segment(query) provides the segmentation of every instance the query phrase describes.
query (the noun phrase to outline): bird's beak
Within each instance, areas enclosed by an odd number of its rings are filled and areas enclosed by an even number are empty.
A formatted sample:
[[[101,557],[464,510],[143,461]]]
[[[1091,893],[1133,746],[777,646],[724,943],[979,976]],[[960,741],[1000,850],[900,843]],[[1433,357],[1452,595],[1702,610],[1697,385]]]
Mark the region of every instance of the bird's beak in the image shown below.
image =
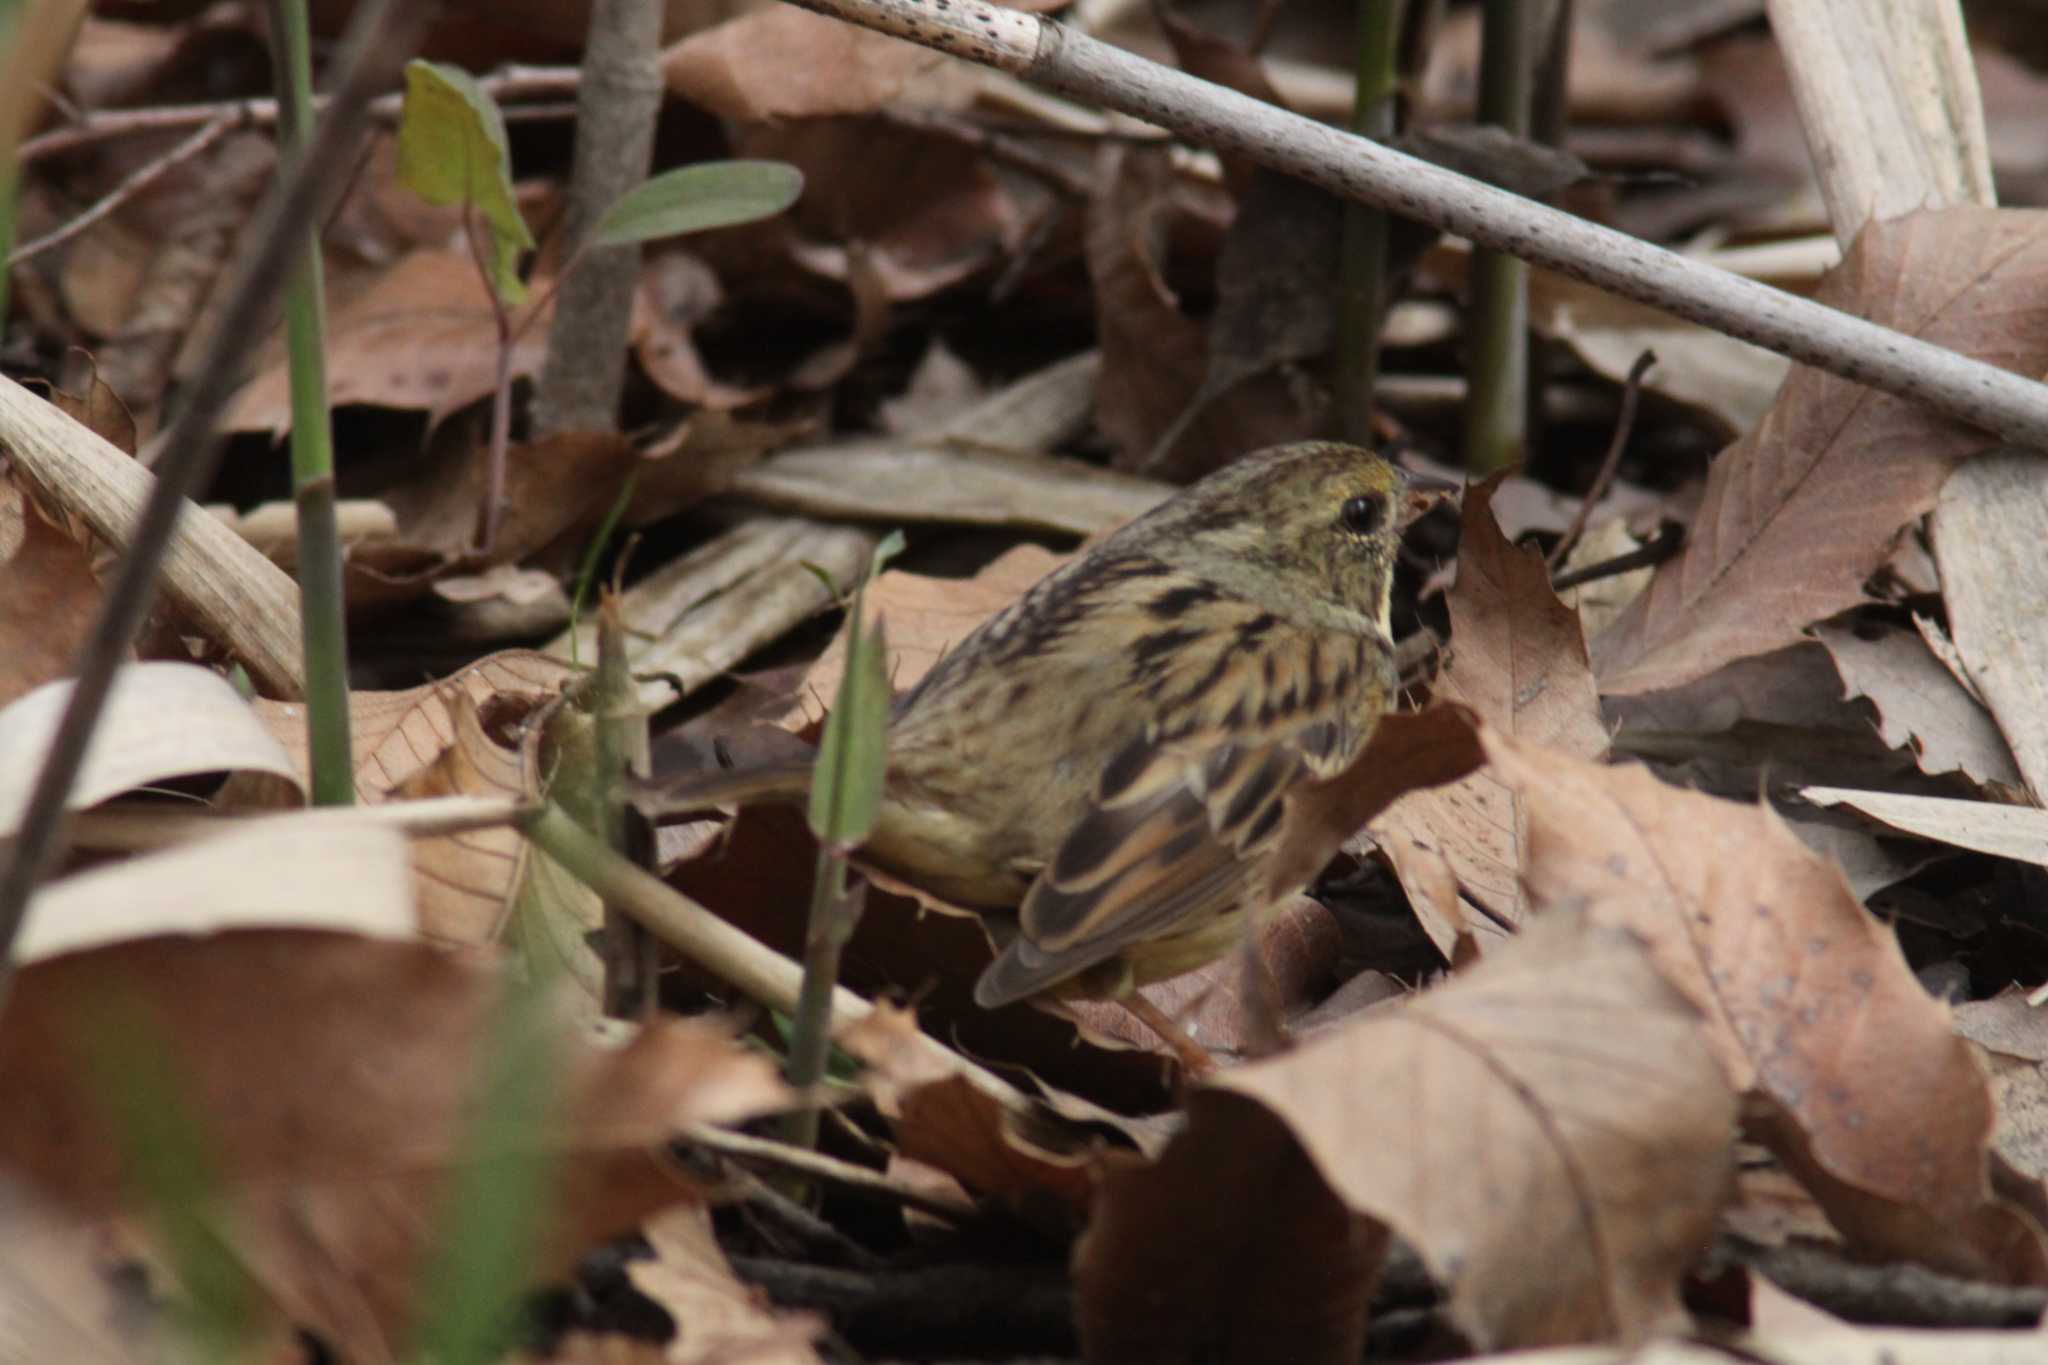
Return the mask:
[[[1411,523],[1426,513],[1439,502],[1460,497],[1465,486],[1463,482],[1409,470],[1401,469],[1404,487],[1404,511],[1403,524]]]

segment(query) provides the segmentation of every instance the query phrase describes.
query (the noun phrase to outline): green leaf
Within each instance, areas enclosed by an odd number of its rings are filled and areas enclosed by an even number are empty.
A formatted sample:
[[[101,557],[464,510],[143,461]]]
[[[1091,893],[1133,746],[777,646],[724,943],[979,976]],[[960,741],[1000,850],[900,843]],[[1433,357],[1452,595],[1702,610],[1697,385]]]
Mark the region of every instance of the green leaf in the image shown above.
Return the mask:
[[[890,699],[884,626],[878,618],[871,626],[863,626],[861,594],[857,594],[850,616],[846,661],[833,707],[826,721],[813,780],[808,819],[814,835],[829,849],[850,849],[864,841],[873,830],[880,804],[886,767],[886,732]]]
[[[519,253],[535,245],[514,198],[509,152],[502,115],[492,98],[465,72],[453,66],[416,59],[406,65],[407,84],[399,136],[398,178],[431,205],[473,205],[487,226],[487,271],[494,293],[507,308],[522,302],[526,291],[517,273]]]
[[[903,533],[899,528],[891,531],[878,543],[871,556],[868,577],[870,581],[881,573],[889,561],[901,554],[906,547],[907,542]]]
[[[732,160],[681,167],[650,178],[614,203],[591,233],[591,245],[613,245],[637,242],[757,221],[779,214],[796,201],[803,187],[802,173],[792,165],[772,161]]]

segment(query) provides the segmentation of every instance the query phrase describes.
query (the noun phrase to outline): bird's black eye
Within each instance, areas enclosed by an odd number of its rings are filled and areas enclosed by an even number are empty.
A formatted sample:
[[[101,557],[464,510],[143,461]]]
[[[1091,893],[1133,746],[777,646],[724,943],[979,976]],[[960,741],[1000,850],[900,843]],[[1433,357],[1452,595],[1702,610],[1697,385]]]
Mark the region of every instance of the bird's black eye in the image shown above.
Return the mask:
[[[1385,504],[1381,499],[1368,496],[1356,496],[1347,500],[1341,508],[1340,520],[1345,530],[1357,535],[1368,536],[1379,530],[1384,520],[1386,509]]]

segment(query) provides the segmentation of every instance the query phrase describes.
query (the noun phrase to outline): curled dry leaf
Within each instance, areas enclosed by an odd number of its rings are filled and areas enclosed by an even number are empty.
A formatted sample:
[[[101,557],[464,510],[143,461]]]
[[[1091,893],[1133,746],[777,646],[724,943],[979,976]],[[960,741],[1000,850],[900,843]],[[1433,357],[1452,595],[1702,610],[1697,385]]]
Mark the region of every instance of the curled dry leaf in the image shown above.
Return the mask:
[[[304,792],[292,758],[223,677],[190,663],[150,662],[125,666],[118,672],[84,762],[70,792],[67,808],[80,810],[123,793],[176,778],[226,771],[237,775],[236,794],[243,805],[276,807],[298,804]],[[43,685],[0,711],[0,834],[15,830],[70,696],[72,685],[68,680]]]
[[[110,863],[60,880],[37,893],[12,952],[17,963],[30,963],[111,943],[157,936],[258,928],[320,929],[408,939],[418,930],[405,835],[392,828],[301,812],[224,824],[223,832],[157,854]]]
[[[431,947],[323,933],[254,931],[208,937],[137,940],[34,964],[21,971],[0,1015],[0,1087],[12,1100],[0,1122],[0,1170],[84,1219],[124,1211],[137,1196],[125,1143],[142,1139],[133,1109],[146,1094],[179,1108],[201,1141],[217,1196],[208,1224],[291,1320],[323,1334],[348,1360],[390,1359],[440,1229],[434,1214],[458,1165],[477,1158],[465,1145],[506,982],[494,966]],[[769,1063],[711,1025],[673,1021],[648,1027],[623,1049],[598,1048],[555,1014],[538,1026],[553,1056],[551,1117],[527,1136],[553,1159],[554,1184],[530,1271],[538,1278],[562,1272],[598,1239],[627,1230],[652,1210],[698,1193],[652,1150],[691,1123],[731,1121],[775,1109],[786,1095]]]
[[[1859,603],[1866,580],[1884,564],[1902,528],[1931,509],[1951,468],[1996,446],[1995,439],[1910,403],[1800,366],[1758,428],[1712,462],[1704,500],[1682,554],[1660,566],[1647,592],[1593,646],[1603,693],[1633,693],[1679,686],[1730,661],[1790,644],[1809,626]],[[1981,360],[2032,375],[2048,368],[2048,214],[1955,207],[1869,225],[1817,294],[1822,301]]]
[[[1556,597],[1541,555],[1512,546],[1503,536],[1490,507],[1499,476],[1468,489],[1462,507],[1457,581],[1447,594],[1452,630],[1450,656],[1434,688],[1437,697],[1466,706],[1494,728],[1589,758],[1604,753],[1608,741],[1577,615]],[[1424,925],[1440,950],[1449,956],[1465,917],[1456,905],[1432,900],[1443,881],[1412,855],[1434,849],[1455,869],[1463,895],[1482,907],[1496,941],[1499,927],[1519,924],[1528,909],[1519,878],[1526,819],[1513,789],[1484,769],[1453,784],[1403,795],[1376,823],[1391,835],[1387,848]]]
[[[350,702],[357,797],[368,806],[395,798],[462,794],[534,799],[540,790],[542,769],[535,732],[516,750],[500,741],[521,734],[521,726],[577,674],[565,664],[532,651],[512,650],[490,655],[442,681],[398,692],[352,692]],[[412,849],[422,933],[450,946],[492,942],[504,924],[528,863],[527,845],[515,829],[505,825],[417,841]],[[257,701],[256,713],[304,769],[304,708],[300,705]]]
[[[1176,181],[1164,150],[1110,146],[1097,153],[1097,189],[1090,202],[1085,247],[1095,298],[1102,366],[1097,392],[1097,423],[1118,448],[1117,467],[1132,470],[1148,460],[1160,438],[1184,416],[1209,367],[1204,327],[1183,313],[1162,272],[1163,245],[1172,217],[1187,210],[1178,198],[1188,192]],[[1180,435],[1155,472],[1191,478],[1217,468],[1243,452],[1306,434],[1277,380],[1250,380],[1217,397]]]
[[[2033,1219],[1990,1192],[1986,1154],[1994,1116],[1984,1080],[1950,1027],[1948,1010],[1920,988],[1889,929],[1864,913],[1838,869],[1810,853],[1767,807],[1746,806],[1668,787],[1641,768],[1607,768],[1487,730],[1482,737],[1493,769],[1521,798],[1529,821],[1522,870],[1536,904],[1554,906],[1585,903],[1596,922],[1630,928],[1644,939],[1661,972],[1706,1014],[1712,1047],[1731,1084],[1764,1116],[1758,1132],[1800,1176],[1846,1236],[1861,1247],[1963,1273],[2027,1283],[2048,1283],[2048,1252]]]
[[[1637,1341],[1678,1311],[1677,1280],[1706,1242],[1729,1187],[1734,1102],[1690,1005],[1660,977],[1634,936],[1562,910],[1531,925],[1516,941],[1448,984],[1337,1029],[1283,1057],[1234,1069],[1190,1098],[1188,1127],[1153,1167],[1111,1170],[1076,1258],[1082,1328],[1093,1359],[1258,1358],[1247,1345],[1300,1320],[1296,1360],[1354,1360],[1385,1225],[1409,1240],[1451,1292],[1453,1316],[1478,1345],[1524,1346],[1614,1338]]]

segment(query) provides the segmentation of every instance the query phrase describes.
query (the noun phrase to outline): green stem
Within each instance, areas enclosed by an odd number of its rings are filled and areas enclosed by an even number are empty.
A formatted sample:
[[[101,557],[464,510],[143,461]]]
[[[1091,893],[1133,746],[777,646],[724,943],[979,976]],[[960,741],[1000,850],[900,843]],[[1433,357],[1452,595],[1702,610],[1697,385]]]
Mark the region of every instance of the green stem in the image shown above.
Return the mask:
[[[809,911],[802,985],[792,1026],[786,1078],[801,1093],[800,1106],[785,1119],[785,1141],[806,1149],[815,1148],[820,1126],[821,1108],[816,1093],[824,1078],[830,1049],[832,1004],[841,951],[847,936],[842,907],[846,898],[847,866],[843,856],[822,843],[819,848]]]
[[[285,285],[285,314],[293,411],[291,438],[293,482],[298,524],[298,578],[300,585],[312,794],[315,804],[340,806],[354,803],[353,764],[349,710],[345,600],[324,350],[324,311],[322,267],[317,228],[307,230],[301,259]],[[296,165],[308,144],[313,117],[309,30],[305,0],[271,0],[278,92],[281,173]]]
[[[1380,328],[1387,303],[1386,265],[1390,222],[1385,211],[1352,201],[1345,203],[1337,317],[1336,382],[1340,435],[1355,444],[1369,444],[1372,433],[1373,398],[1378,374]],[[1396,58],[1405,0],[1358,0],[1357,60],[1352,128],[1357,133],[1383,142],[1394,133]]]
[[[1473,252],[1468,330],[1471,340],[1465,439],[1465,466],[1477,475],[1522,461],[1527,445],[1528,344],[1527,266],[1520,259],[1484,248]],[[1485,0],[1483,11],[1480,105],[1481,122],[1495,123],[1519,138],[1529,136],[1532,81],[1526,0]]]

